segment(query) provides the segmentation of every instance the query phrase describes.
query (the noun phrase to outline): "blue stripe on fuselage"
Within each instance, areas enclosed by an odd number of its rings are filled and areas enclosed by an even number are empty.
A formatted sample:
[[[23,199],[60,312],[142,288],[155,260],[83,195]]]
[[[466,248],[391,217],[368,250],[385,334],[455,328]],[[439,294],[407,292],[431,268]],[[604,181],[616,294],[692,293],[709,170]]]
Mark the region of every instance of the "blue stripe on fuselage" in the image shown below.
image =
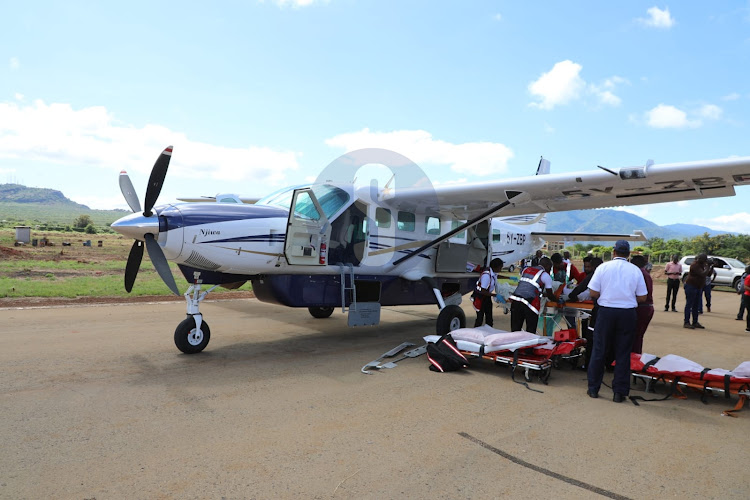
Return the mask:
[[[270,218],[288,218],[288,211],[277,207],[262,205],[244,205],[225,203],[190,203],[171,206],[162,211],[159,215],[167,218],[169,229],[232,221]]]

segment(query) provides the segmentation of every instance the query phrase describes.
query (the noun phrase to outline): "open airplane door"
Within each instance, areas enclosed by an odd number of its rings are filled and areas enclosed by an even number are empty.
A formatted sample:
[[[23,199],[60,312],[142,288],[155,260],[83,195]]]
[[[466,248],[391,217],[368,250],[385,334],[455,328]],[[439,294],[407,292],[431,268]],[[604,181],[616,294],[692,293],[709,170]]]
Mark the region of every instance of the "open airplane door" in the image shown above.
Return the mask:
[[[285,255],[289,264],[296,265],[327,265],[327,247],[329,243],[331,234],[331,226],[311,188],[302,188],[294,191],[288,220],[285,247]]]

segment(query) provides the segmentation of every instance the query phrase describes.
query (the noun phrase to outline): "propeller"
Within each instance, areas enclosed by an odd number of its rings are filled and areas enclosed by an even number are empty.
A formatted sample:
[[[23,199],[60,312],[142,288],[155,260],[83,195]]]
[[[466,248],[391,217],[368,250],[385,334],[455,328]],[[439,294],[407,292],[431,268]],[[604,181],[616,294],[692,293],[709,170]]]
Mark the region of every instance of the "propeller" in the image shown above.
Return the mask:
[[[160,155],[153,166],[148,183],[142,216],[131,215],[116,222],[111,226],[124,234],[128,234],[137,238],[131,248],[126,265],[124,282],[126,291],[130,293],[134,284],[144,254],[144,241],[150,259],[160,277],[172,292],[176,295],[180,295],[175,281],[166,258],[153,233],[155,227],[158,232],[159,222],[152,209],[161,191],[166,175],[172,152],[172,146],[168,146]],[[129,176],[125,171],[121,171],[119,181],[122,194],[134,214],[141,211],[140,203]],[[143,241],[137,237],[142,235]]]

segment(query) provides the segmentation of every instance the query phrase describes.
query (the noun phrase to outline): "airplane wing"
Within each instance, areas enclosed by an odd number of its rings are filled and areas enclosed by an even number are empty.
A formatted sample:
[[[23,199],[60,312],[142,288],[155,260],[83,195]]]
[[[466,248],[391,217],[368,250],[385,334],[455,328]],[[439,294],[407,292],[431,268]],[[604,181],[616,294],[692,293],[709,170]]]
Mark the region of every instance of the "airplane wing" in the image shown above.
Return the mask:
[[[635,205],[730,196],[735,195],[735,186],[750,184],[750,156],[717,160],[625,167],[615,170],[606,169],[525,177],[459,185],[448,185],[431,188],[395,188],[384,192],[381,197],[383,202],[395,208],[411,210],[418,206],[447,217],[463,220],[471,219],[486,214],[492,207],[509,202],[501,211],[487,216],[509,216],[543,212],[551,212]]]
[[[614,241],[618,240],[641,241],[647,241],[648,239],[643,232],[639,230],[635,230],[633,234],[596,233],[574,232],[545,232],[533,231],[530,233],[532,237],[538,237],[548,241],[557,241],[561,240],[568,241]]]

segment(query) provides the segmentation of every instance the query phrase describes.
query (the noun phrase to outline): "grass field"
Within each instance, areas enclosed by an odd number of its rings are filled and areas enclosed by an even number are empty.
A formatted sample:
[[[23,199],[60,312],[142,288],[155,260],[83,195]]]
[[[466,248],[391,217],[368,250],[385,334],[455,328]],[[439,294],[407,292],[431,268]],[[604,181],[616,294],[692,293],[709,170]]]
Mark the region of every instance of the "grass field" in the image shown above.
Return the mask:
[[[86,235],[78,233],[43,231],[32,231],[32,239],[47,238],[53,246],[38,247],[28,246],[14,247],[15,231],[11,229],[0,229],[0,298],[29,297],[120,297],[146,295],[167,295],[172,294],[154,269],[146,253],[143,259],[132,293],[128,294],[124,289],[124,272],[132,241],[116,234],[104,234]],[[179,289],[183,292],[188,286],[175,264],[171,268]],[[230,292],[221,287],[211,293]],[[87,240],[92,240],[92,247],[82,245]],[[247,283],[240,290],[247,290],[251,287]],[[71,244],[63,247],[63,242]],[[98,246],[100,240],[103,246]]]

